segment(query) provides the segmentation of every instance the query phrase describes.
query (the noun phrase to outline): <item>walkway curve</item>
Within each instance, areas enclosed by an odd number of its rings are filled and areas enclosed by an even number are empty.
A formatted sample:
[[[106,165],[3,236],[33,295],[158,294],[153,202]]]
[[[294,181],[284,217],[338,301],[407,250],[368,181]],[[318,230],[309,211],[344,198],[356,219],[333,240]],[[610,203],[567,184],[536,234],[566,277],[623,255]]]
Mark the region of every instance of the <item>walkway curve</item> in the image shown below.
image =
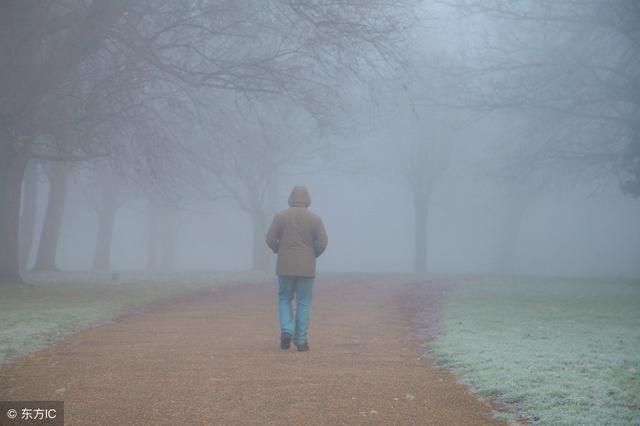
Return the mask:
[[[63,340],[56,345],[13,362],[0,369],[0,400],[65,400],[65,424],[319,424],[480,424],[499,423],[492,419],[490,407],[474,397],[447,372],[433,367],[428,359],[421,358],[410,315],[412,289],[416,284],[396,275],[353,275],[321,277],[316,284],[311,316],[310,353],[279,350],[275,283],[233,285],[123,318],[85,331]]]

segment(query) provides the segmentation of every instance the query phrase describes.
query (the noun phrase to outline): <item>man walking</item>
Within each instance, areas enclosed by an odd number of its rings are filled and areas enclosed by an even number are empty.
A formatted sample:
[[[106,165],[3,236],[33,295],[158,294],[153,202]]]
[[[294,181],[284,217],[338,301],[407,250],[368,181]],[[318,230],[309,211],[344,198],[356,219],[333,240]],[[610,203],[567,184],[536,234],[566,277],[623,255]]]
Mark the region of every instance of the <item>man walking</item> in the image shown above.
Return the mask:
[[[309,351],[307,334],[311,302],[316,269],[316,258],[320,256],[326,248],[328,241],[324,226],[320,217],[309,210],[310,200],[309,192],[305,186],[295,186],[292,191],[288,201],[290,208],[276,214],[266,237],[267,244],[277,255],[277,262],[276,273],[278,277],[279,318],[281,333],[281,349],[289,349],[292,338],[299,352]],[[294,320],[291,304],[294,294],[296,298],[296,311]]]

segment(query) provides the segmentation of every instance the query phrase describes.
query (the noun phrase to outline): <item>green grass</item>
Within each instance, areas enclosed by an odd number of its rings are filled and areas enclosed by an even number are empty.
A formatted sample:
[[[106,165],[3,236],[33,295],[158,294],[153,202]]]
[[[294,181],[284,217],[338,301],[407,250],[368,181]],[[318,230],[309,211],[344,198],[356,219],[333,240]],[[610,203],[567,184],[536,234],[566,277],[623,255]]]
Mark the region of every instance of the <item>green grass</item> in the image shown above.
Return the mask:
[[[427,346],[428,351],[439,363],[454,371],[475,392],[498,400],[510,409],[509,419],[523,418],[544,424],[640,424],[640,282],[614,280],[608,281],[521,278],[512,280],[479,280],[462,284],[448,295],[443,306],[443,334]]]
[[[27,285],[12,285],[0,287],[0,364],[14,358],[41,348],[65,336],[96,324],[113,319],[126,310],[184,295],[200,290],[219,287],[224,284],[258,282],[272,279],[266,274],[249,272],[222,272],[218,273],[183,273],[150,275],[131,273],[119,274],[119,285],[113,285],[110,276],[84,273],[26,274]]]

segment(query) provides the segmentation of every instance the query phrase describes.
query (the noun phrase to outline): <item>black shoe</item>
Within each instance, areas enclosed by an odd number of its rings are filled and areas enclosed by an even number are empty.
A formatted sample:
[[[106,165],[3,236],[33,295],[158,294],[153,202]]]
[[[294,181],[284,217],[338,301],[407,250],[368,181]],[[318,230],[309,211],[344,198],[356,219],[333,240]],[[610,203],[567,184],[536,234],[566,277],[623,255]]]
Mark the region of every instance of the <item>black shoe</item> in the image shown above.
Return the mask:
[[[292,340],[292,336],[291,334],[286,332],[282,332],[281,335],[281,349],[285,350],[290,348],[291,338]]]
[[[309,347],[308,343],[305,343],[301,345],[297,345],[297,351],[300,352],[304,352],[309,351]]]

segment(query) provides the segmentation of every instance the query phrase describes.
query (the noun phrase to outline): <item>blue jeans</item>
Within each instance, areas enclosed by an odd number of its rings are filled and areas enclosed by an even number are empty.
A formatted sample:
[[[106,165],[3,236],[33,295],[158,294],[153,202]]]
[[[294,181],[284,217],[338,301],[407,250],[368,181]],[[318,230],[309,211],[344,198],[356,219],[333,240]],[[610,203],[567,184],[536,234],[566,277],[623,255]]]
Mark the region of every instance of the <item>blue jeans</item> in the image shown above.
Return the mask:
[[[279,316],[281,332],[286,332],[292,335],[294,343],[298,346],[307,343],[307,335],[312,295],[315,278],[311,277],[289,276],[278,276],[279,289],[278,293],[279,303]],[[294,318],[291,305],[294,295],[296,298],[296,307],[295,320]]]

